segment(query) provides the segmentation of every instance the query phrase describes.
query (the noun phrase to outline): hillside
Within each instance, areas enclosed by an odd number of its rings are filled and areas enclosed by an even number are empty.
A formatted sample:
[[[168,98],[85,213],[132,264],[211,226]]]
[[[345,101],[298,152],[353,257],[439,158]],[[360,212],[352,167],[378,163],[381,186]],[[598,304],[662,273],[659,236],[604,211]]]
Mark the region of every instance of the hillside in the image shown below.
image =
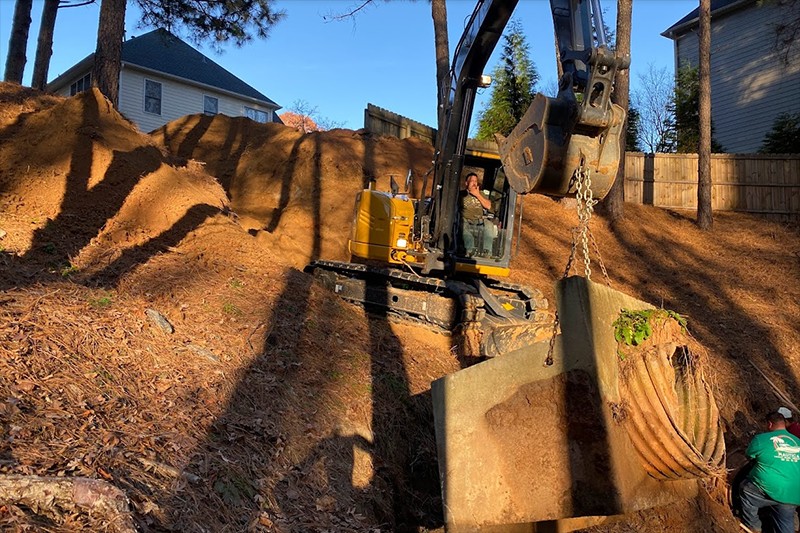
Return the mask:
[[[143,136],[95,91],[64,100],[0,83],[0,399],[0,474],[96,477],[122,490],[130,500],[134,523],[143,531],[425,531],[442,527],[429,382],[461,367],[452,338],[364,312],[324,291],[301,269],[311,258],[343,259],[355,192],[371,179],[386,190],[390,174],[402,180],[410,169],[417,189],[432,160],[432,150],[420,143],[347,130],[302,134],[279,124],[260,125],[241,118],[190,116]],[[800,394],[800,331],[795,320],[800,300],[800,242],[797,225],[737,214],[717,214],[713,231],[700,232],[688,214],[626,204],[626,220],[613,226],[597,215],[592,227],[613,287],[686,315],[693,335],[709,350],[718,405],[726,424],[729,468],[736,467],[763,411],[781,404],[753,364],[794,399]],[[525,198],[525,222],[512,280],[541,288],[550,299],[569,255],[574,211],[545,197]],[[716,489],[713,496],[606,521],[592,531],[729,531],[731,521]],[[0,526],[10,530],[75,531],[118,527],[100,517],[71,512],[40,516],[21,505],[0,506]]]

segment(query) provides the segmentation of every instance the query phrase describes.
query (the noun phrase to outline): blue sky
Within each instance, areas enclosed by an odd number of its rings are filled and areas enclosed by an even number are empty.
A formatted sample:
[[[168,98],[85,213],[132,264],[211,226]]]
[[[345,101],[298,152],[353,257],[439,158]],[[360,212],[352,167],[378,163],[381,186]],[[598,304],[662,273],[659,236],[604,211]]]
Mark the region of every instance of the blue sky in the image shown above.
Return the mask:
[[[357,129],[363,126],[363,112],[368,102],[391,110],[427,124],[435,124],[436,100],[433,33],[429,2],[425,0],[380,0],[359,12],[355,18],[342,21],[326,21],[325,17],[346,12],[362,2],[356,0],[276,0],[275,6],[286,11],[286,18],[275,26],[266,40],[251,42],[239,48],[229,44],[220,55],[207,46],[192,45],[288,110],[299,99],[318,109],[319,115],[344,127]],[[659,67],[673,68],[673,44],[659,34],[697,6],[697,0],[635,0],[632,36],[632,89],[639,87],[639,75],[652,63]],[[59,10],[50,71],[50,80],[95,50],[99,1],[96,5]],[[521,0],[513,16],[522,23],[543,87],[556,82],[552,21],[548,0]],[[450,49],[454,48],[475,5],[475,0],[447,0]],[[4,66],[15,0],[0,0],[0,57]],[[30,82],[42,1],[35,0],[24,83]],[[129,6],[126,21],[127,37],[141,34],[152,29],[138,27],[139,12]],[[615,26],[616,0],[601,0],[609,27]],[[479,97],[476,112],[488,98],[491,89],[485,89]],[[490,73],[499,58],[499,45],[485,72]]]

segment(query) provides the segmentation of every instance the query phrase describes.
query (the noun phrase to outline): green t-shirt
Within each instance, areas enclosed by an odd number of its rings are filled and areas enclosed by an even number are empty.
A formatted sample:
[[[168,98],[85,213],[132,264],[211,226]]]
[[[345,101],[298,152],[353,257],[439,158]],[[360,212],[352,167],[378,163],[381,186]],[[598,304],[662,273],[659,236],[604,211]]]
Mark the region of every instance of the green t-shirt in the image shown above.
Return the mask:
[[[800,505],[800,439],[785,430],[781,429],[756,435],[746,450],[746,457],[755,459],[755,463],[748,477],[772,499],[778,502],[795,505]]]

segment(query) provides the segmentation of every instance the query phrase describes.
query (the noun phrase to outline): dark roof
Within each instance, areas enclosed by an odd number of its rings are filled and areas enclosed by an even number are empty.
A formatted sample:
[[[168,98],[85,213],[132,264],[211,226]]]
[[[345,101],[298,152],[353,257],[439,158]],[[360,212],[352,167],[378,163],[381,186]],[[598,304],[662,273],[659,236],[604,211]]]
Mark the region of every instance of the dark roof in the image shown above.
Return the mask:
[[[130,39],[122,43],[122,62],[195,82],[254,99],[271,106],[280,107],[272,100],[166,30],[158,29]],[[47,88],[52,88],[82,72],[94,62],[94,53],[85,58],[49,83]]]
[[[125,41],[122,47],[122,61],[134,65],[169,74],[266,102],[277,106],[272,100],[166,30],[157,29],[148,33]]]
[[[699,14],[699,6],[685,16],[666,30],[660,34],[663,36],[674,39],[679,33],[683,33],[683,30],[687,30],[698,22]],[[711,10],[712,14],[720,14],[746,5],[755,2],[755,0],[711,0]]]

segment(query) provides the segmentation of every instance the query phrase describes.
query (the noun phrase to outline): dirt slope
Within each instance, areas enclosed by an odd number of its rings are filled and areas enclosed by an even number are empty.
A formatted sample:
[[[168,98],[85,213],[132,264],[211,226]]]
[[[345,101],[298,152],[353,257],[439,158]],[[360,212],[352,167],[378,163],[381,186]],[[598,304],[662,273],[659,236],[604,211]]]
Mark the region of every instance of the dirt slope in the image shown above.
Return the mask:
[[[106,480],[128,493],[137,525],[145,531],[370,531],[419,531],[442,526],[429,391],[431,380],[460,368],[450,338],[359,311],[323,291],[298,269],[311,257],[342,258],[354,192],[373,176],[384,189],[391,174],[401,181],[411,167],[417,186],[430,165],[431,150],[419,144],[344,130],[303,135],[283,126],[222,117],[187,117],[147,137],[139,133],[95,92],[64,100],[2,84],[0,88],[0,323],[0,467],[2,473],[87,476]],[[797,227],[746,216],[717,214],[712,232],[699,232],[685,214],[626,204],[627,219],[615,227],[596,216],[592,227],[615,288],[688,315],[691,331],[709,350],[729,452],[729,466],[737,466],[761,412],[779,403],[751,361],[794,398],[800,393],[800,331],[794,319],[799,310],[800,241]],[[525,199],[526,220],[512,278],[551,292],[569,257],[574,212],[546,198]],[[714,496],[608,521],[593,531],[726,531],[731,518]],[[0,507],[0,523],[6,529],[95,530],[108,525],[86,516],[37,517],[12,505]],[[169,334],[147,317],[146,310],[158,311],[175,329]]]
[[[243,227],[259,231],[264,246],[279,246],[285,257],[298,267],[305,265],[312,256],[343,260],[346,255],[346,240],[349,233],[355,195],[372,179],[376,179],[378,187],[388,190],[391,175],[402,185],[410,170],[418,188],[422,177],[430,169],[433,155],[431,147],[413,139],[401,140],[360,131],[338,130],[305,134],[280,124],[258,124],[244,118],[192,115],[171,123],[153,133],[152,137],[178,156],[203,161],[207,171],[217,177],[230,196],[232,209],[238,214]]]

